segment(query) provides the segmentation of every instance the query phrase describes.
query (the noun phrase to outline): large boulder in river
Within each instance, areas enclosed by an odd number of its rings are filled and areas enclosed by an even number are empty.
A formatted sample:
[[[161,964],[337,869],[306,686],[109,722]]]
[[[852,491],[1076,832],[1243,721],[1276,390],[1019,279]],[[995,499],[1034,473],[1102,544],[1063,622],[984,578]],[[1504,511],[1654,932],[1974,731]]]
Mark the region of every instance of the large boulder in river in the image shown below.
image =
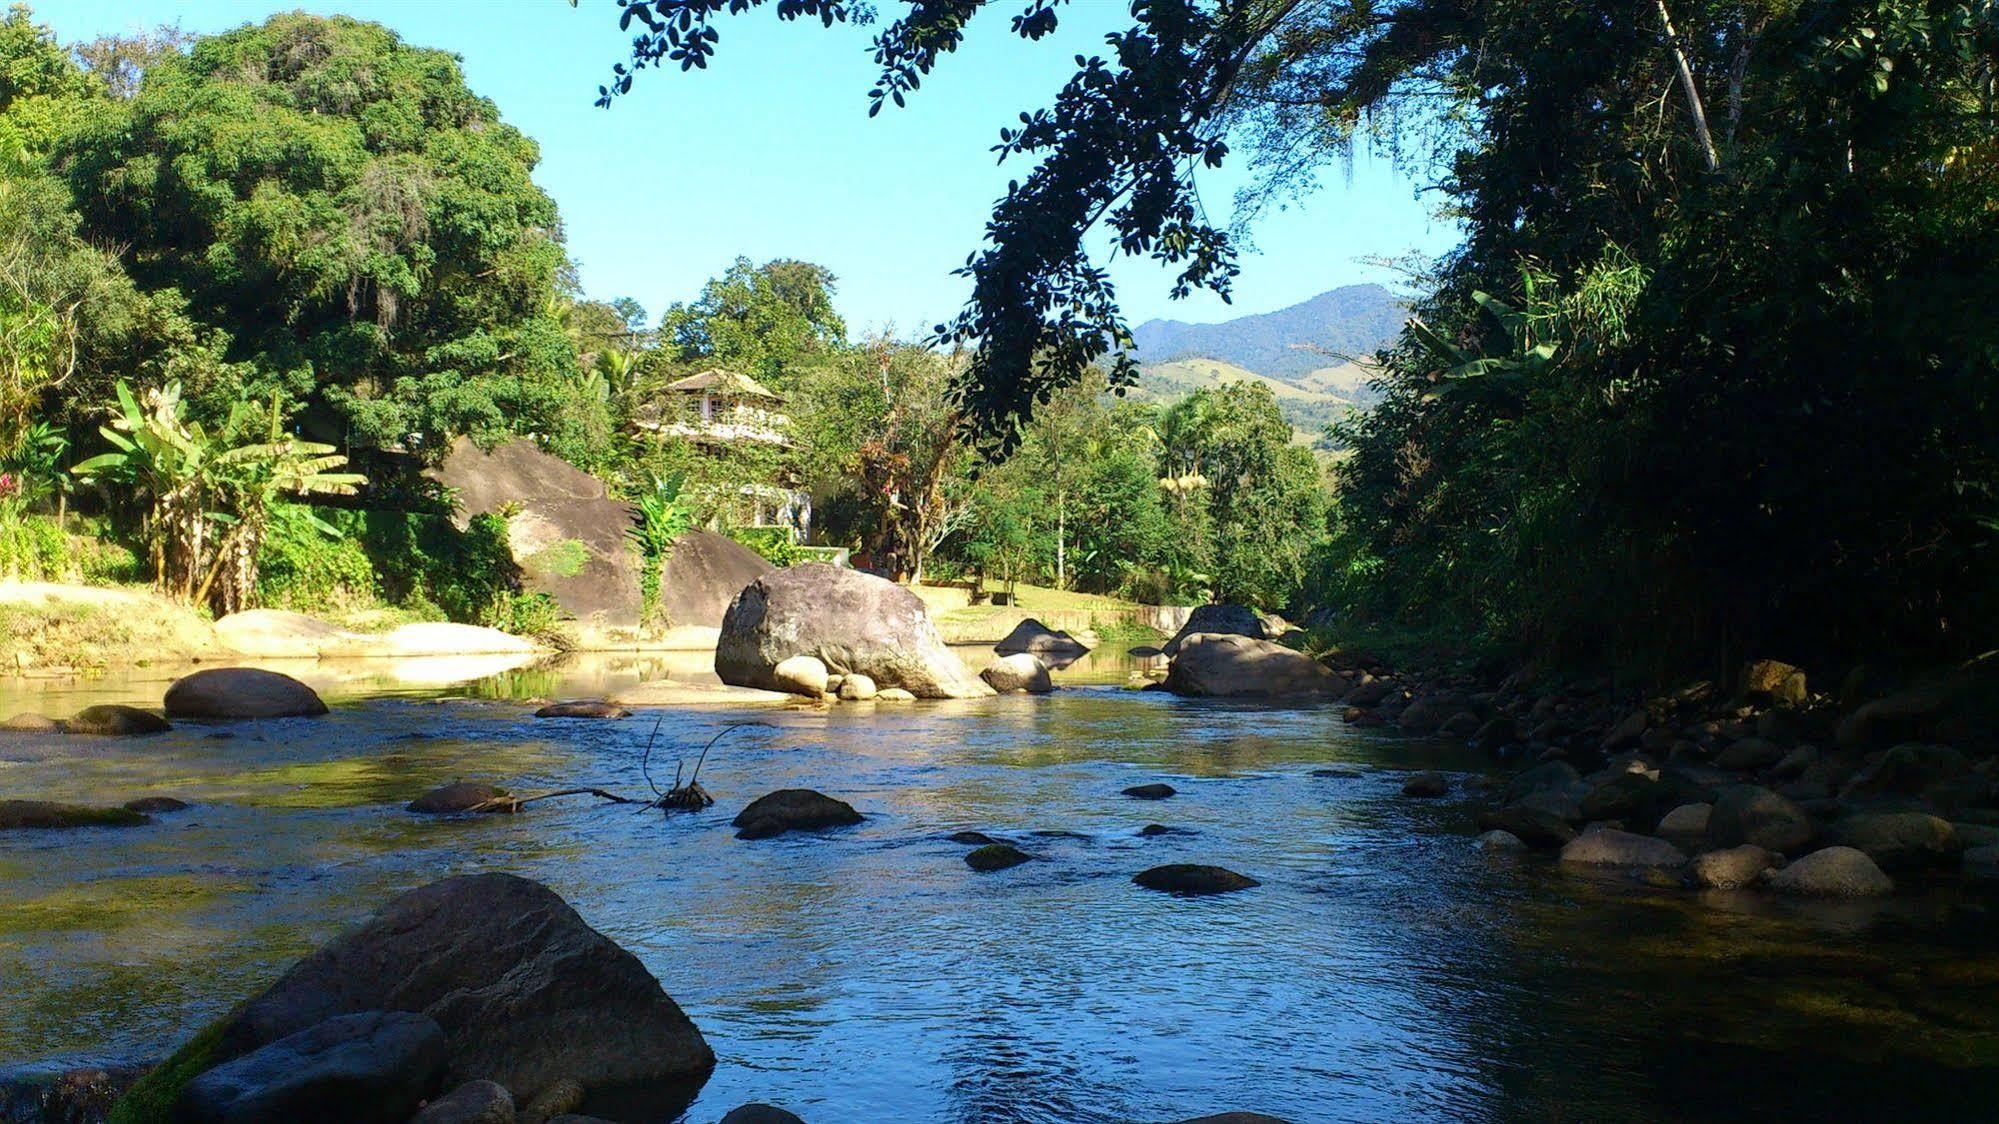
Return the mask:
[[[1163,685],[1167,690],[1186,696],[1284,698],[1293,697],[1335,697],[1344,691],[1346,682],[1312,657],[1269,641],[1231,634],[1196,634],[1182,638]]]
[[[736,595],[746,586],[776,569],[769,561],[735,540],[706,530],[693,529],[676,539],[665,565],[659,584],[659,605],[667,620],[674,626],[719,627]]]
[[[328,709],[313,689],[288,675],[260,668],[206,668],[175,681],[165,693],[164,708],[170,717],[198,719],[250,719],[324,715]]]
[[[446,1036],[437,1021],[418,1013],[371,1011],[337,1016],[270,1043],[198,1075],[184,1087],[174,1106],[175,1124],[278,1124],[337,1119],[346,1124],[404,1124],[437,1089],[446,1061]]]
[[[1264,619],[1251,608],[1234,604],[1210,604],[1194,608],[1182,628],[1165,645],[1163,651],[1168,656],[1176,655],[1190,638],[1197,635],[1236,635],[1258,640],[1272,639]]]
[[[637,958],[589,926],[555,892],[535,882],[503,873],[450,877],[397,897],[366,921],[300,961],[272,986],[228,1015],[211,1041],[214,1063],[236,1058],[341,1015],[373,1011],[415,1012],[435,1020],[446,1038],[445,1085],[480,1079],[495,1081],[523,1097],[566,1077],[592,1088],[620,1086],[685,1086],[713,1069],[714,1056],[701,1034]]]
[[[966,698],[992,695],[992,689],[970,673],[942,641],[921,599],[909,589],[876,576],[823,563],[807,563],[763,575],[739,592],[725,615],[715,657],[715,671],[726,684],[771,690],[787,689],[775,670],[786,660],[805,654],[819,659],[833,674],[864,674],[880,687],[901,687],[922,698]]]
[[[999,655],[1030,654],[1051,660],[1073,660],[1090,651],[1090,646],[1065,631],[1051,629],[1036,618],[1023,619],[1005,638],[994,646],[994,652]]]
[[[785,789],[767,794],[748,805],[732,822],[740,839],[759,839],[773,837],[793,830],[815,831],[830,827],[856,825],[864,819],[851,805],[811,789]]]
[[[1055,688],[1048,668],[1037,655],[1022,652],[1001,657],[981,673],[981,678],[998,693],[1023,692],[1033,694],[1047,694]]]
[[[509,548],[530,589],[548,594],[586,629],[635,629],[640,623],[641,600],[638,567],[627,544],[627,532],[634,524],[633,508],[608,497],[603,481],[520,438],[485,451],[463,436],[454,442],[440,465],[429,474],[456,492],[458,521],[507,509]]]
[[[1599,828],[1584,832],[1563,846],[1558,857],[1562,863],[1587,866],[1654,867],[1678,868],[1686,863],[1686,855],[1666,840],[1608,828]]]

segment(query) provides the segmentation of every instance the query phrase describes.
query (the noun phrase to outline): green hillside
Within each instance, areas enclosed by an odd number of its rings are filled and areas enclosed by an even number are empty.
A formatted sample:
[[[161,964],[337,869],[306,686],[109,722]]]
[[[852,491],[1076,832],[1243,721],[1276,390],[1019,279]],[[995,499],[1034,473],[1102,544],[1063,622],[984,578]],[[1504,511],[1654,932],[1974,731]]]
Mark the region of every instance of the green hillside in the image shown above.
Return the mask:
[[[1294,438],[1304,445],[1317,441],[1326,424],[1361,404],[1353,394],[1327,389],[1307,389],[1292,383],[1260,375],[1221,360],[1194,358],[1143,366],[1141,383],[1132,396],[1140,400],[1171,401],[1200,389],[1243,381],[1260,383],[1270,388],[1286,418],[1294,428]],[[1344,372],[1346,366],[1315,371],[1313,375],[1329,375],[1320,382],[1326,388],[1358,384],[1362,379],[1331,376],[1328,372]]]

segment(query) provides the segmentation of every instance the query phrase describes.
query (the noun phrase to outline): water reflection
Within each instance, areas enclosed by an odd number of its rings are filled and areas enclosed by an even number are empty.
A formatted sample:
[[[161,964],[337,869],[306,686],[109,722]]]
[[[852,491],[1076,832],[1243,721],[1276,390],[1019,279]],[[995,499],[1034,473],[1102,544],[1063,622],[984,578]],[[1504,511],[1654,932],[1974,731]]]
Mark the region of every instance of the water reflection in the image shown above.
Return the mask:
[[[0,836],[0,1066],[152,1057],[393,893],[451,872],[504,869],[545,880],[650,966],[708,1035],[722,1062],[683,1119],[705,1123],[749,1099],[784,1103],[808,1119],[1111,1122],[1251,1108],[1296,1120],[1744,1119],[1808,1108],[1840,1117],[1986,1118],[1999,1093],[1999,978],[1989,901],[1920,892],[1863,910],[1807,908],[1746,894],[1705,899],[1473,853],[1463,806],[1398,798],[1403,769],[1477,770],[1463,751],[1344,727],[1334,710],[1191,702],[1125,688],[1138,664],[1111,653],[1079,662],[1056,697],[756,712],[754,729],[723,742],[702,772],[719,806],[673,818],[571,799],[513,817],[421,820],[399,805],[434,783],[478,777],[525,792],[582,783],[642,792],[639,758],[654,721],[544,723],[520,699],[599,695],[647,678],[701,675],[701,656],[588,658],[513,670],[460,686],[345,697],[328,719],[238,727],[226,741],[197,726],[132,742],[11,736],[0,740],[0,793],[109,802],[160,791],[197,804],[146,829]],[[843,795],[870,819],[827,837],[737,842],[726,823],[755,794],[797,784]],[[1167,861],[1217,862],[1262,879],[1262,889],[1221,899],[1185,900],[1136,890],[1131,873]],[[1041,860],[995,874],[973,875],[946,834],[963,828],[1010,837]],[[743,712],[665,711],[654,765],[697,747]],[[148,673],[41,695],[41,709],[64,714],[100,697],[157,698],[162,677]],[[1181,793],[1160,803],[1123,799],[1122,787],[1161,778]],[[1149,821],[1183,833],[1141,839]]]

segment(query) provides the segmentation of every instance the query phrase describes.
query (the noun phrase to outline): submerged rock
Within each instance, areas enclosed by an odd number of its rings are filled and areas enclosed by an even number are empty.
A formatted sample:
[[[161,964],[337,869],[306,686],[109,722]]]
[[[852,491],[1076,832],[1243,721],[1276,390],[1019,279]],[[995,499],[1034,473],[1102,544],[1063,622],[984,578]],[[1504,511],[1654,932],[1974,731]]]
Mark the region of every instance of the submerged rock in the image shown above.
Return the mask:
[[[868,675],[878,687],[899,686],[920,697],[963,698],[991,695],[991,688],[969,673],[941,639],[922,600],[911,590],[873,575],[820,563],[807,563],[764,575],[738,592],[723,620],[714,667],[726,684],[780,690],[774,671],[782,661],[798,655],[812,655],[836,673]]]
[[[66,728],[66,722],[37,713],[25,712],[10,717],[0,727],[12,731],[25,732],[56,733],[63,732]]]
[[[436,1020],[419,1013],[372,1011],[336,1016],[262,1046],[200,1074],[185,1086],[175,1104],[175,1124],[296,1124],[300,1121],[339,1119],[347,1124],[404,1124],[439,1084],[447,1059],[446,1035]]]
[[[150,796],[127,801],[122,807],[127,811],[142,814],[167,813],[185,810],[191,805],[176,798],[165,796]]]
[[[507,790],[488,784],[461,781],[444,785],[426,792],[405,806],[407,811],[422,814],[453,814],[473,811],[489,801],[497,800],[508,795]]]
[[[991,843],[977,848],[966,855],[964,860],[974,871],[987,872],[1003,870],[1032,860],[1031,856],[1010,845],[1002,843]]]
[[[102,736],[140,736],[168,731],[172,727],[167,720],[149,711],[129,706],[114,704],[99,704],[84,709],[65,722],[62,727],[70,734]]]
[[[474,1080],[462,1084],[448,1094],[433,1101],[411,1120],[409,1124],[516,1124],[515,1102],[507,1089],[492,1081]]]
[[[977,846],[993,845],[1002,841],[981,832],[973,831],[960,831],[948,836],[949,841],[961,844]]]
[[[1039,657],[1031,653],[1022,652],[1004,656],[981,672],[981,678],[998,693],[1023,692],[1033,694],[1051,693],[1054,687],[1048,668]]]
[[[1643,867],[1680,867],[1686,862],[1686,855],[1664,840],[1614,829],[1605,828],[1586,831],[1563,846],[1559,858],[1562,863],[1585,865]]]
[[[1199,633],[1184,637],[1164,680],[1164,689],[1183,696],[1274,698],[1307,697],[1336,697],[1345,693],[1347,682],[1310,656],[1272,642],[1238,635]]]
[[[750,1103],[732,1110],[721,1119],[720,1124],[804,1124],[803,1120],[791,1112],[775,1106],[759,1103]]]
[[[1442,773],[1430,771],[1417,774],[1409,778],[1402,786],[1401,792],[1405,797],[1430,798],[1444,796],[1449,790],[1449,781]]]
[[[1797,896],[1847,898],[1875,897],[1893,893],[1894,883],[1864,852],[1846,846],[1833,846],[1803,856],[1770,877],[1768,884],[1772,891]]]
[[[1259,886],[1260,882],[1253,878],[1218,866],[1195,864],[1168,864],[1149,869],[1134,876],[1132,882],[1147,889],[1190,895],[1207,895],[1231,892]]]
[[[863,818],[854,808],[844,802],[811,789],[785,789],[768,794],[752,802],[732,822],[739,839],[763,839],[794,831],[812,831],[861,823]]]
[[[518,1090],[539,1090],[564,1077],[595,1087],[689,1084],[712,1070],[715,1057],[697,1029],[637,958],[586,924],[557,894],[537,883],[505,873],[447,878],[397,897],[368,919],[297,963],[267,990],[237,1008],[205,1039],[217,1060],[236,1058],[340,1015],[389,1010],[425,1014],[442,1028],[446,1049],[444,1076],[451,1085],[482,1078]]]
[[[1155,837],[1169,835],[1190,835],[1195,833],[1189,829],[1174,827],[1155,823],[1145,825],[1136,833],[1141,837]]]
[[[1122,794],[1128,797],[1146,800],[1162,800],[1176,795],[1177,790],[1167,783],[1148,783],[1128,787],[1122,790]]]
[[[151,822],[146,815],[123,807],[110,808],[68,804],[50,801],[9,799],[0,801],[0,829],[59,829],[102,826],[124,827],[141,825]]]
[[[603,700],[570,700],[548,704],[535,711],[534,717],[548,719],[621,719],[629,716],[631,712],[620,706]]]
[[[317,716],[327,713],[327,706],[311,688],[291,676],[261,669],[240,667],[204,669],[177,680],[168,689],[163,703],[169,717],[201,719],[255,719],[300,716]]]

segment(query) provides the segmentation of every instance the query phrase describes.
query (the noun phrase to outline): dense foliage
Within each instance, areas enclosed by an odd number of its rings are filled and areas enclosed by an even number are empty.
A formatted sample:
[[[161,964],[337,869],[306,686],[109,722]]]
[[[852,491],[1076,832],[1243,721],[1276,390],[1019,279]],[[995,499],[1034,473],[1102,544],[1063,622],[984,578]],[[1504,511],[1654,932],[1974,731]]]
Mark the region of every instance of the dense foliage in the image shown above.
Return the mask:
[[[1318,600],[1378,620],[1449,628],[1582,661],[1724,666],[1746,652],[1808,659],[1870,656],[1886,645],[1939,654],[1988,648],[1999,625],[1999,323],[1988,314],[1999,283],[1999,11],[1993,0],[1675,0],[1647,5],[1511,0],[1140,0],[1105,58],[1086,58],[1054,104],[1000,133],[1001,153],[1033,163],[996,206],[966,312],[939,336],[974,345],[960,399],[989,441],[1013,443],[1020,419],[1128,340],[1104,275],[1085,254],[1091,230],[1105,222],[1124,253],[1150,253],[1179,269],[1179,284],[1224,290],[1234,267],[1227,238],[1199,213],[1192,170],[1245,146],[1259,178],[1246,203],[1283,197],[1366,138],[1432,178],[1467,238],[1437,269],[1417,327],[1386,357],[1385,402],[1339,435],[1351,451],[1317,585]],[[956,44],[984,0],[916,3],[878,35],[878,99],[899,102]],[[720,16],[761,5],[710,0],[627,0],[637,64],[705,65]],[[1033,40],[1053,29],[1060,6],[1028,0],[1012,30]],[[847,18],[848,4],[777,4],[781,14]],[[628,92],[632,73],[621,68],[604,99]]]

